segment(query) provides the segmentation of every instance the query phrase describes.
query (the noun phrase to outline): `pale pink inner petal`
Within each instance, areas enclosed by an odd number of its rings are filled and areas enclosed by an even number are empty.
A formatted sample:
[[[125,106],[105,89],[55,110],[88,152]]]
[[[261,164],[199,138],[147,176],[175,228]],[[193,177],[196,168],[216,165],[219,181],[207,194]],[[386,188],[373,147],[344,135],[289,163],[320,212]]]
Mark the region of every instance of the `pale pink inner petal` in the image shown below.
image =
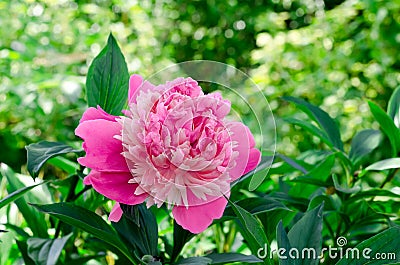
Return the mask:
[[[121,208],[120,207],[119,203],[117,202],[112,209],[109,215],[108,220],[114,222],[118,222],[122,216],[123,212]]]

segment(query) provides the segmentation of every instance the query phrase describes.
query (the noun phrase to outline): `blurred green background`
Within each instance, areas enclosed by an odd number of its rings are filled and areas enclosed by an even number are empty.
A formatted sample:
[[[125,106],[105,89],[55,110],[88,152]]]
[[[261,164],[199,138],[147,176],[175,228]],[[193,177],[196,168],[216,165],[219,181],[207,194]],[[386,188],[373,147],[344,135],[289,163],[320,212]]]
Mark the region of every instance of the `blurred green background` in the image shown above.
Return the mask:
[[[27,0],[0,1],[0,161],[10,165],[15,171],[22,171],[26,160],[24,145],[41,140],[75,142],[74,130],[86,106],[84,87],[88,66],[104,45],[110,31],[114,34],[125,56],[130,73],[138,73],[146,77],[174,63],[197,59],[213,60],[230,64],[249,74],[264,92],[276,117],[278,150],[292,156],[321,144],[318,140],[282,121],[281,118],[295,115],[293,107],[278,98],[284,95],[291,95],[305,98],[318,105],[340,121],[343,141],[348,142],[358,130],[373,126],[366,99],[377,101],[384,109],[391,93],[400,82],[400,0],[390,1],[355,0],[344,1],[338,0],[270,0],[242,1],[233,0],[211,1],[139,1],[105,0],[90,1],[52,0],[41,1]]]

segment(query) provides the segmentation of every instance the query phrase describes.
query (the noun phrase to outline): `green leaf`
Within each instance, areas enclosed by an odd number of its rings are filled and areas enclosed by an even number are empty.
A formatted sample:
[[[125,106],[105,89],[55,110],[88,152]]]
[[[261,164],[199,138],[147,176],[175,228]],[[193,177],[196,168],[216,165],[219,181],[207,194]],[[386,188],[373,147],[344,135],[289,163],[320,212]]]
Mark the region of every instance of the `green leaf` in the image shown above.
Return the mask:
[[[289,101],[295,103],[297,107],[301,109],[304,112],[313,120],[319,125],[326,135],[332,145],[343,152],[343,143],[342,143],[339,129],[335,121],[324,111],[318,107],[309,103],[305,100],[293,97],[283,97],[284,100]]]
[[[212,264],[222,264],[240,262],[250,263],[254,263],[263,262],[260,259],[252,255],[246,255],[238,253],[213,253],[206,256],[206,257],[211,259],[212,261],[211,265]]]
[[[80,150],[76,150],[69,146],[62,143],[56,142],[41,141],[37,143],[31,144],[25,147],[27,151],[27,167],[28,171],[33,178],[36,178],[41,168],[47,160],[53,157],[63,154],[70,153],[75,152],[73,153],[81,152]]]
[[[43,184],[47,182],[42,182],[34,185],[21,188],[7,195],[7,196],[0,200],[0,209],[10,203],[19,198],[29,191],[35,187]]]
[[[23,259],[24,264],[27,265],[35,265],[35,262],[29,257],[28,252],[28,248],[27,243],[28,242],[24,241],[15,240],[17,245],[18,249],[20,252]]]
[[[181,259],[176,263],[174,264],[179,265],[207,265],[212,264],[212,260],[210,258],[206,257],[191,257],[189,258]]]
[[[363,130],[357,133],[354,137],[351,143],[351,147],[349,157],[354,166],[357,166],[364,159],[374,150],[378,147],[382,140],[382,134],[379,130],[367,129],[368,130]]]
[[[335,264],[337,265],[347,265],[372,264],[376,265],[383,264],[394,264],[400,262],[400,255],[399,251],[400,247],[400,226],[396,226],[388,229],[364,241],[356,246],[355,249],[357,249],[359,254],[359,258],[356,258],[351,255],[347,258],[345,257]],[[381,258],[383,253],[386,257],[391,254],[392,258],[380,259],[376,258],[376,254],[380,255]]]
[[[277,200],[271,199],[273,198],[263,197],[256,197],[254,198],[246,198],[237,202],[236,203],[236,204],[252,214],[257,214],[261,213],[278,209],[283,209],[291,211],[284,204]],[[224,217],[232,216],[236,216],[234,211],[232,207],[229,205],[227,206],[224,212]]]
[[[118,231],[122,238],[125,238],[134,248],[139,250],[139,256],[149,255],[154,256],[158,256],[158,228],[156,220],[154,214],[142,204],[138,205],[128,205],[120,204],[121,208],[124,212],[123,217],[119,222],[115,223],[113,222],[112,224],[117,231]]]
[[[284,229],[282,221],[280,221],[277,226],[276,230],[277,238],[277,242],[279,249],[283,249],[286,251],[283,253],[278,253],[278,255],[283,255],[283,256],[287,257],[290,250],[292,248],[290,244],[289,239],[285,230]],[[301,264],[299,259],[281,258],[278,256],[279,258],[279,264],[282,265],[292,265]]]
[[[115,39],[111,33],[108,39],[107,45],[93,61],[89,68],[86,81],[86,89],[88,104],[91,107],[99,106],[108,113],[115,115],[119,115],[127,101],[128,93],[128,87],[129,75],[125,59]]]
[[[310,250],[298,264],[306,264],[308,265],[319,264],[319,260],[318,257],[320,254],[322,246],[322,227],[323,215],[322,217],[323,203],[319,206],[310,211],[306,212],[302,218],[292,227],[288,234],[288,237],[291,247],[301,251],[306,249]]]
[[[346,204],[348,204],[353,203],[353,202],[358,200],[365,199],[378,196],[386,197],[391,198],[400,198],[400,195],[395,193],[388,190],[381,189],[377,188],[375,188],[368,190],[359,192],[353,195],[347,200],[346,199]]]
[[[308,174],[308,172],[303,166],[299,164],[299,162],[292,159],[282,154],[277,153],[279,154],[275,155],[280,158],[292,167],[300,171],[304,174]]]
[[[360,186],[356,186],[349,188],[351,187],[342,186],[340,185],[336,175],[334,173],[333,177],[332,177],[335,189],[339,191],[344,193],[351,194],[359,192],[361,189],[361,187]]]
[[[64,246],[68,240],[72,235],[72,233],[64,237],[55,239],[35,238],[30,238],[27,240],[28,252],[29,257],[38,265],[51,265],[56,264],[59,257]]]
[[[26,193],[14,201],[33,233],[34,236],[43,238],[48,237],[47,228],[47,224],[45,219],[43,215],[28,205],[28,202],[41,202],[38,198],[31,193]],[[0,162],[0,174],[7,179],[8,184],[7,191],[10,194],[27,186],[19,179],[20,176],[25,177],[30,179],[29,176],[23,176],[15,173],[6,165]]]
[[[387,136],[391,144],[392,148],[392,155],[393,157],[397,157],[397,155],[400,149],[400,132],[399,130],[394,123],[390,116],[383,111],[379,106],[374,103],[370,101],[368,103],[371,111],[376,120],[380,125],[382,130]]]
[[[377,171],[391,169],[400,168],[400,158],[390,158],[388,159],[382,160],[374,163],[367,167],[365,170],[371,171],[374,170],[379,170]]]
[[[174,242],[173,246],[172,253],[170,253],[171,259],[171,261],[176,261],[185,244],[192,238],[196,235],[192,233],[187,230],[182,228],[179,224],[178,225],[174,219],[174,223],[173,242]]]
[[[294,125],[298,126],[303,129],[309,132],[320,139],[322,141],[326,144],[331,147],[333,146],[332,142],[331,142],[325,132],[324,132],[317,127],[312,124],[312,123],[293,118],[284,118],[285,121]]]
[[[136,264],[127,247],[123,243],[114,229],[109,225],[99,216],[97,214],[79,206],[75,205],[71,203],[54,203],[56,204],[41,205],[37,205],[33,204],[33,206],[42,212],[47,213],[56,218],[72,226],[76,227],[85,231],[115,247],[120,251],[130,260],[135,264]]]
[[[63,170],[69,174],[71,175],[78,171],[80,167],[80,165],[79,164],[68,159],[60,156],[56,156],[58,157],[54,157],[49,160],[48,159],[48,163],[54,166]]]
[[[396,128],[400,128],[400,86],[398,86],[393,93],[389,101],[388,106],[387,112],[394,122],[394,124],[398,127]]]
[[[241,231],[242,235],[246,241],[248,246],[254,255],[256,255],[260,248],[267,248],[267,252],[269,246],[267,238],[265,233],[259,220],[254,216],[243,208],[228,200],[229,204],[232,208],[238,218],[239,224]],[[269,258],[268,254],[264,261],[265,264],[271,264],[270,256]]]

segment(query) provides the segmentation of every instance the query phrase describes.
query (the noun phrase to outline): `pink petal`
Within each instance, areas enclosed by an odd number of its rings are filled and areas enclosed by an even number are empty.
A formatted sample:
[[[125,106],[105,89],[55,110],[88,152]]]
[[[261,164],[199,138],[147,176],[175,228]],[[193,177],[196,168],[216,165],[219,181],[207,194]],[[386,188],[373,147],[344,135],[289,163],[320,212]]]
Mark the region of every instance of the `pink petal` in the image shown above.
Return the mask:
[[[86,156],[78,159],[78,162],[82,165],[98,171],[120,171],[129,172],[125,159],[121,154],[123,150],[121,141],[114,138],[115,135],[121,135],[121,126],[118,122],[114,122],[107,120],[98,119],[96,120],[90,120],[80,123],[76,129],[75,134],[84,140],[83,148],[86,150]]]
[[[121,208],[120,207],[119,203],[117,201],[114,206],[109,215],[108,220],[114,222],[118,222],[122,216],[123,212]]]
[[[100,172],[93,170],[89,174],[85,179],[90,177],[90,182],[94,189],[101,194],[108,198],[124,204],[133,205],[139,204],[143,202],[147,197],[146,193],[139,195],[134,194],[138,185],[133,183],[127,183],[132,177],[131,173],[125,172]]]
[[[210,226],[214,219],[221,218],[227,204],[227,200],[223,197],[219,197],[218,199],[208,202],[208,203],[196,206],[189,206],[188,209],[184,206],[175,206],[172,211],[174,217],[177,223],[187,230],[191,232],[196,234],[202,232]]]
[[[248,163],[245,169],[243,174],[247,174],[250,171],[256,168],[259,163],[260,163],[261,159],[261,152],[257,149],[253,148],[250,150]]]
[[[151,90],[156,87],[148,81],[143,81],[142,77],[138,75],[132,75],[130,79],[130,86],[128,95],[129,97],[129,103],[137,103],[136,101],[136,97],[138,96],[141,91],[146,92],[149,90]]]
[[[229,173],[232,181],[236,180],[243,175],[247,166],[249,160],[250,146],[251,143],[249,139],[249,131],[245,125],[239,122],[230,122],[229,125],[229,129],[232,133],[231,138],[232,141],[236,141],[238,145],[232,150],[238,151],[239,155],[236,159],[236,163],[235,167],[231,169]]]
[[[131,102],[133,96],[142,83],[143,82],[143,78],[139,75],[135,74],[131,76],[129,82],[129,90],[128,94],[129,102]]]
[[[115,121],[116,118],[118,118],[118,116],[116,116],[109,114],[103,110],[100,106],[97,106],[97,108],[91,107],[89,108],[84,112],[80,121],[80,123],[91,120],[102,119],[111,121]]]

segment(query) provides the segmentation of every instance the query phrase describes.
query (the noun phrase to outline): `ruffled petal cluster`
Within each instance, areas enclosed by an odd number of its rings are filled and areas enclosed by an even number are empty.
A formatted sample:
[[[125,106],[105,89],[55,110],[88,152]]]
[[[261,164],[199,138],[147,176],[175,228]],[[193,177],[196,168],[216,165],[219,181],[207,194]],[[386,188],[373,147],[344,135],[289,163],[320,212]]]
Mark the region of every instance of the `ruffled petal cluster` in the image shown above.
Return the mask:
[[[194,233],[202,232],[216,219],[221,217],[226,206],[230,191],[230,183],[256,167],[260,160],[260,153],[255,147],[253,136],[247,127],[239,122],[227,121],[226,116],[230,110],[230,102],[223,99],[219,93],[204,94],[197,82],[190,78],[179,78],[162,85],[155,86],[148,82],[144,82],[140,76],[134,74],[130,80],[130,87],[128,97],[129,109],[124,112],[125,116],[111,116],[99,108],[89,108],[84,114],[75,133],[84,140],[83,147],[87,154],[78,162],[92,170],[84,180],[85,184],[90,185],[101,194],[117,202],[110,216],[110,220],[118,221],[122,214],[119,203],[134,205],[145,201],[148,207],[155,204],[159,207],[164,204],[171,208],[175,220],[184,228]]]

